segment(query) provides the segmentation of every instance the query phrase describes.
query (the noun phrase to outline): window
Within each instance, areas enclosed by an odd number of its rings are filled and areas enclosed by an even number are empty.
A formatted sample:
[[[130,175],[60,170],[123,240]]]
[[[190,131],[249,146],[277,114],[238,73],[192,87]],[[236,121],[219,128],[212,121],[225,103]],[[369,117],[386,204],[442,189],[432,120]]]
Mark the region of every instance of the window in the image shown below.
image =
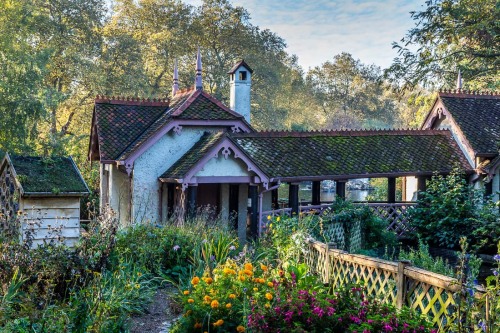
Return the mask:
[[[245,71],[240,71],[239,74],[239,80],[245,81],[247,78],[247,72]]]

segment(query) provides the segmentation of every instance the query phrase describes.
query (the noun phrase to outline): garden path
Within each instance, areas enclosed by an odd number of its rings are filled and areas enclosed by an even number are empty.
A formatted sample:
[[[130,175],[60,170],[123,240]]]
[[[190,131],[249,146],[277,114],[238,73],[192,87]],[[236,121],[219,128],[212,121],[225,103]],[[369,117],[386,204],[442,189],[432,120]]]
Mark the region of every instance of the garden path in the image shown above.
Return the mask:
[[[179,316],[171,305],[171,300],[172,296],[176,291],[175,287],[170,286],[158,290],[154,296],[151,303],[148,307],[144,314],[135,316],[131,318],[131,333],[168,333],[175,319]]]

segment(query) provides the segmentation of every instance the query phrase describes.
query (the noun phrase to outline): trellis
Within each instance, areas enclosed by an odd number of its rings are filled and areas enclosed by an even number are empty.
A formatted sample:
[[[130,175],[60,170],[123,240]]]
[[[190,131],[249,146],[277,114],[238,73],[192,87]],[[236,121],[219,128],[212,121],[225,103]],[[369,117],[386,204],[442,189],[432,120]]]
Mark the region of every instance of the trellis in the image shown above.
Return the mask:
[[[5,230],[9,228],[8,223],[16,216],[19,209],[19,192],[16,186],[14,181],[12,171],[10,166],[6,166],[1,170],[0,175],[0,210],[1,208],[0,217],[0,228],[3,228]]]
[[[336,289],[351,283],[363,283],[369,295],[382,299],[400,308],[405,305],[429,317],[433,324],[437,327],[447,320],[455,305],[454,293],[460,290],[456,279],[438,274],[414,267],[408,262],[393,262],[361,255],[352,254],[339,250],[330,248],[329,245],[310,239],[303,258],[313,272],[322,277],[324,283],[328,283],[332,288]],[[479,290],[475,297],[480,297]]]

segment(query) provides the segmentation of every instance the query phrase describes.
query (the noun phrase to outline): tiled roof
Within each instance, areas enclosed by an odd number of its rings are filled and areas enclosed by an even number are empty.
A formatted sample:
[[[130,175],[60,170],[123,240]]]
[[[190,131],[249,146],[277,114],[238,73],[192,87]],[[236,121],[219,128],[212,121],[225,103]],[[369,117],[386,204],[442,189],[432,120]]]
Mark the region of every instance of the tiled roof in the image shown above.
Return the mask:
[[[10,159],[17,175],[17,179],[21,184],[25,193],[53,193],[54,195],[61,194],[75,193],[82,194],[88,193],[88,189],[85,183],[82,179],[79,172],[71,158],[65,157],[31,157],[9,154]]]
[[[498,155],[500,138],[500,95],[483,95],[460,93],[439,93],[440,98],[470,144],[475,153],[481,155]]]
[[[190,169],[203,158],[208,151],[217,144],[224,135],[224,132],[217,132],[213,133],[205,132],[198,142],[187,152],[168,169],[160,178],[173,178],[178,179],[183,178]]]
[[[117,100],[106,98],[97,98],[95,104],[95,122],[97,126],[97,133],[99,138],[100,160],[124,160],[163,127],[173,120],[239,120],[243,121],[243,117],[228,108],[207,93],[200,90],[191,90],[179,91],[171,101],[159,101]]]
[[[431,174],[435,172],[449,172],[457,163],[469,172],[471,168],[465,157],[448,131],[429,130],[423,131],[410,130],[408,131],[342,131],[320,132],[264,132],[249,134],[230,134],[232,139],[254,162],[265,173],[272,178],[329,177],[339,179],[350,175],[363,176],[376,175]]]
[[[95,101],[95,119],[99,141],[100,156],[101,160],[116,160],[126,148],[158,119],[168,108],[168,103],[128,103],[124,101],[108,100],[100,99]]]
[[[234,74],[239,67],[242,66],[246,68],[250,73],[253,73],[253,71],[247,63],[243,60],[240,61],[234,65],[231,69],[227,74]]]

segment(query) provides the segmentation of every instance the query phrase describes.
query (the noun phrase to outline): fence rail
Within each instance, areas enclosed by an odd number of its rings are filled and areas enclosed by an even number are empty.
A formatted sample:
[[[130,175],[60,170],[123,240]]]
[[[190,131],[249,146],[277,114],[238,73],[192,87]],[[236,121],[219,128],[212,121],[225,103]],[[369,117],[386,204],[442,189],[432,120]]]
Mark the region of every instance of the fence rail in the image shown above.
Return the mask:
[[[324,283],[328,283],[332,288],[337,289],[347,284],[363,282],[369,295],[382,299],[400,308],[405,305],[429,317],[433,324],[437,327],[443,324],[448,316],[452,313],[455,305],[454,293],[458,291],[460,287],[455,279],[411,266],[410,262],[393,262],[361,255],[352,254],[339,250],[330,248],[329,245],[310,239],[304,256],[304,260],[311,270],[322,278]],[[476,297],[480,297],[481,293],[477,291]]]

